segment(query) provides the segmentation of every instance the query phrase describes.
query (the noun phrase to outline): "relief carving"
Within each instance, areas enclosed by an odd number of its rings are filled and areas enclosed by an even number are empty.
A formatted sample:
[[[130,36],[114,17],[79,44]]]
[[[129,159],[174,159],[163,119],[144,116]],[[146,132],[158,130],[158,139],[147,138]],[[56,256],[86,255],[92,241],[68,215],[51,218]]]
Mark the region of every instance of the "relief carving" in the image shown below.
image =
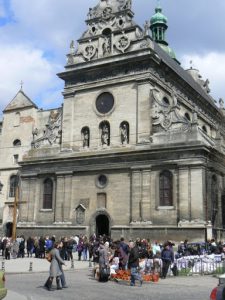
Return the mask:
[[[37,136],[39,132],[37,128],[33,130],[32,135],[33,133],[33,140],[32,144],[31,144],[33,148],[40,148],[46,146],[50,146],[60,144],[61,140],[61,136],[62,130],[61,131],[62,125],[62,111],[60,110],[54,111],[56,110],[52,111],[51,111],[49,116],[48,123],[44,126],[46,126],[44,130],[43,131],[43,135],[39,138],[35,140],[35,136]]]
[[[130,46],[130,41],[128,37],[129,36],[127,36],[123,34],[124,35],[120,38],[116,44],[116,48],[122,52],[123,53],[124,53],[126,49]]]
[[[191,122],[189,121],[180,113],[178,104],[177,103],[177,96],[174,92],[169,99],[169,100],[166,98],[168,102],[163,101],[164,98],[159,98],[159,91],[154,88],[150,90],[152,95],[153,101],[152,116],[153,122],[153,126],[160,126],[166,131],[172,130],[187,131],[191,129]]]
[[[102,15],[102,17],[107,20],[111,18],[112,14],[112,8],[111,7],[107,7],[103,10]]]
[[[85,220],[85,212],[86,208],[81,204],[80,203],[76,209],[76,220],[77,224],[83,224]]]
[[[120,10],[122,10],[131,9],[132,7],[132,0],[121,0],[123,1],[119,1],[121,2],[120,6]]]
[[[86,46],[84,50],[83,55],[86,59],[91,60],[94,56],[96,52],[96,47],[92,44],[90,44]]]

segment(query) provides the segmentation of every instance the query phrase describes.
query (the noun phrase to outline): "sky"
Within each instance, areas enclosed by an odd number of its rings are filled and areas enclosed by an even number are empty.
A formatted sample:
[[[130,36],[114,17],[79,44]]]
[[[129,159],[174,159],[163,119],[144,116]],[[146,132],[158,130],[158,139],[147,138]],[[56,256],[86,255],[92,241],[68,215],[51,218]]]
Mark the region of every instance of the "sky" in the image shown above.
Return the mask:
[[[40,108],[46,109],[59,107],[63,102],[62,94],[64,83],[56,74],[63,71],[66,63],[66,55],[69,51],[70,41],[79,39],[86,28],[85,20],[90,7],[93,7],[101,0],[0,0],[0,117],[2,111],[18,92],[23,81],[23,90],[30,99]],[[193,67],[198,69],[203,79],[209,79],[210,83],[211,94],[217,102],[220,98],[225,98],[225,0],[160,0],[161,7],[168,20],[167,42],[174,51],[183,68],[186,69],[190,67],[190,60]],[[145,21],[150,19],[158,2],[157,0],[133,0],[133,11],[135,15],[134,19],[136,23],[143,27]]]

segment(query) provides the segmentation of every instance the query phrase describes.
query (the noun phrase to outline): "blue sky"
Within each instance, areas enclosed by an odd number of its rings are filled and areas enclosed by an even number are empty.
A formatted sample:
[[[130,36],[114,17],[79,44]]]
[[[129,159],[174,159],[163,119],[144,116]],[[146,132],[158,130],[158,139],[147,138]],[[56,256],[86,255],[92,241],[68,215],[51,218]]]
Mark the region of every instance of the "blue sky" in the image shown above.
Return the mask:
[[[58,107],[63,101],[62,93],[63,89],[63,83],[55,74],[63,71],[66,60],[66,55],[69,51],[70,40],[78,40],[86,28],[85,21],[89,8],[97,4],[99,0],[87,0],[83,1],[73,0],[0,0],[0,112],[9,103],[19,90],[21,79],[24,83],[23,90],[39,107],[44,109]],[[190,60],[194,61],[192,66],[199,69],[203,79],[209,78],[212,96],[217,100],[221,97],[225,97],[224,73],[225,59],[225,0],[160,0],[164,13],[168,18],[169,29],[167,35],[167,40],[176,53],[178,59],[184,68],[188,68]],[[142,26],[146,20],[150,19],[157,4],[157,0],[133,0],[133,8],[136,23]]]

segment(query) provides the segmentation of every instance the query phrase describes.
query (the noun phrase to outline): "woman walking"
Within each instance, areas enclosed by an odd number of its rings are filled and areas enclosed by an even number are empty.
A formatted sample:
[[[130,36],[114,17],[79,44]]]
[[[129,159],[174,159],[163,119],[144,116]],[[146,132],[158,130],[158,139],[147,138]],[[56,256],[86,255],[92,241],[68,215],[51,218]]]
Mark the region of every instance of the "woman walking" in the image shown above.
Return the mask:
[[[52,288],[53,279],[56,278],[56,281],[57,289],[62,289],[60,277],[62,274],[62,272],[61,265],[65,265],[64,261],[63,260],[60,256],[58,248],[60,245],[60,243],[56,243],[55,242],[54,247],[50,252],[49,254],[51,257],[50,272],[49,277],[46,283],[45,282],[45,287],[50,291],[54,290]]]

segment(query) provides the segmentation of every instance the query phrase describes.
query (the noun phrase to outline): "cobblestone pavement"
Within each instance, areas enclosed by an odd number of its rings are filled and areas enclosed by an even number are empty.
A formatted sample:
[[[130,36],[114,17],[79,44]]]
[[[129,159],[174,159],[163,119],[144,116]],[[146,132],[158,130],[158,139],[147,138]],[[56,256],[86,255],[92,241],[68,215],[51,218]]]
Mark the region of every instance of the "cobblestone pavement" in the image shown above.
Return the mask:
[[[129,300],[202,300],[208,300],[211,289],[217,284],[217,278],[210,276],[171,277],[164,280],[161,280],[157,283],[144,283],[142,287],[136,286],[131,288],[128,283],[121,282],[117,283],[112,281],[105,283],[100,283],[93,278],[91,271],[91,269],[73,269],[75,270],[65,272],[67,281],[69,288],[59,291],[55,289],[52,293],[43,288],[43,283],[45,282],[48,275],[47,273],[18,274],[7,274],[6,285],[9,291],[7,297],[3,300],[56,300],[60,299],[73,300],[115,300],[124,300],[125,298]]]

